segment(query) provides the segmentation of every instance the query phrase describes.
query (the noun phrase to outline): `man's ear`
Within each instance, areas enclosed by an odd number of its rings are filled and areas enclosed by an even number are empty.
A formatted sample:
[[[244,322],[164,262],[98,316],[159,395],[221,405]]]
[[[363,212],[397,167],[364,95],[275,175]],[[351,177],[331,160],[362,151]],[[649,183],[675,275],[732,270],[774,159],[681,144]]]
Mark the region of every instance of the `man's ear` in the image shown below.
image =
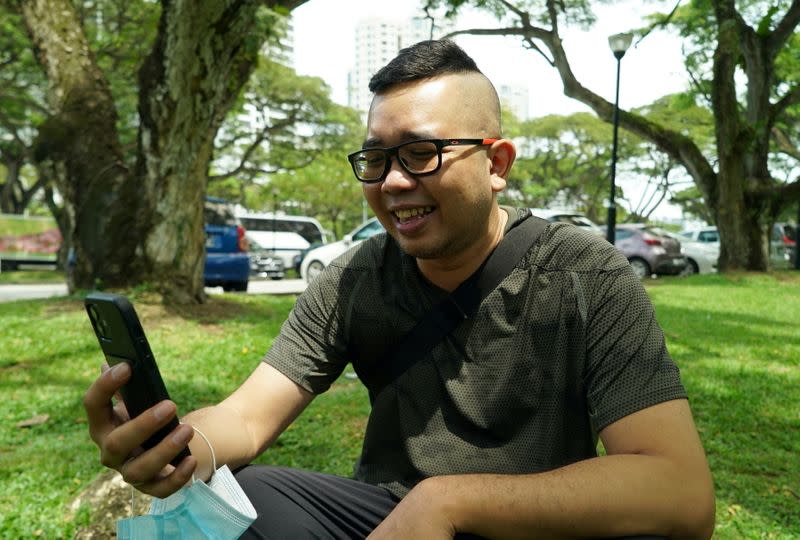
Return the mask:
[[[492,188],[494,192],[499,192],[505,189],[507,179],[516,156],[516,149],[512,141],[508,139],[500,139],[493,143],[489,151],[489,156],[491,161],[490,172],[492,180]]]

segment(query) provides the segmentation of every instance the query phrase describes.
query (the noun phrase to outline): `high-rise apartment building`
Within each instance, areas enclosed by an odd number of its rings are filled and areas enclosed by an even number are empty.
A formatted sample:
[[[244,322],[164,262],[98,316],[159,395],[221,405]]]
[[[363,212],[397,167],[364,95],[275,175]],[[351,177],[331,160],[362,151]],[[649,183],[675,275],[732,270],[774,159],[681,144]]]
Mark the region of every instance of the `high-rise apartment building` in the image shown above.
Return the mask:
[[[264,44],[261,51],[262,55],[272,60],[285,66],[292,67],[294,63],[294,23],[290,16],[277,16],[276,31],[280,37],[268,39]]]
[[[348,75],[348,105],[366,114],[372,99],[372,95],[368,88],[369,79],[381,68],[394,58],[400,49],[426,39],[438,39],[452,30],[452,22],[441,26],[437,23],[432,36],[430,20],[422,17],[416,17],[408,19],[394,19],[373,17],[361,20],[355,27],[355,49],[354,68]],[[521,120],[527,119],[529,114],[528,103],[528,87],[516,84],[501,84],[497,89],[503,107],[511,111]]]
[[[366,113],[371,102],[372,96],[368,89],[368,83],[373,74],[396,56],[400,49],[431,37],[430,20],[419,17],[401,20],[374,17],[362,20],[355,27],[355,49],[354,68],[348,75],[348,106]],[[446,30],[437,26],[434,31],[434,40],[444,34]]]
[[[527,120],[529,116],[529,94],[528,87],[520,84],[501,84],[496,88],[503,108],[513,113],[516,118],[520,120]]]

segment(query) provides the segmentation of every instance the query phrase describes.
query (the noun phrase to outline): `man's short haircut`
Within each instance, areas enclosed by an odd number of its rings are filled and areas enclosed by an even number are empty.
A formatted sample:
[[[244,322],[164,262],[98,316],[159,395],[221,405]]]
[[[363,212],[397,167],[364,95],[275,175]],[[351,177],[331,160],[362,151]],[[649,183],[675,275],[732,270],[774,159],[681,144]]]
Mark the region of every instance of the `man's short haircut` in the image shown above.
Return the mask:
[[[369,83],[369,90],[376,94],[380,93],[398,84],[430,78],[446,74],[465,73],[472,72],[482,74],[473,59],[462,49],[452,41],[445,39],[443,40],[426,40],[400,50],[397,56],[386,65],[373,75]]]

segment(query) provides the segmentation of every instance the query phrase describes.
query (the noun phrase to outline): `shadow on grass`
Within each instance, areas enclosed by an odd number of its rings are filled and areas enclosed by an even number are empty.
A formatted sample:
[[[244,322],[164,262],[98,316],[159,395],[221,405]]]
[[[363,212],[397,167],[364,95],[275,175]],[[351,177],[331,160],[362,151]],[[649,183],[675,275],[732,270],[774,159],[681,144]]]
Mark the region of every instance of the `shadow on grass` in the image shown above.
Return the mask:
[[[800,484],[800,436],[800,333],[793,331],[785,318],[715,310],[712,300],[708,309],[694,309],[657,304],[658,317],[665,329],[670,350],[681,372],[715,479],[718,499],[724,502],[732,515],[741,510],[757,516],[771,530],[800,534],[800,496],[796,487]],[[735,525],[736,519],[725,515],[726,525]],[[738,531],[748,537],[751,531]]]
[[[768,523],[772,521],[784,527],[791,527],[793,532],[800,533],[800,515],[797,511],[800,500],[790,487],[800,485],[800,468],[796,456],[800,454],[800,419],[797,414],[800,397],[797,376],[791,378],[759,369],[751,369],[721,361],[719,366],[710,362],[684,369],[684,379],[696,419],[716,482],[718,498],[739,506],[754,514],[758,514]]]

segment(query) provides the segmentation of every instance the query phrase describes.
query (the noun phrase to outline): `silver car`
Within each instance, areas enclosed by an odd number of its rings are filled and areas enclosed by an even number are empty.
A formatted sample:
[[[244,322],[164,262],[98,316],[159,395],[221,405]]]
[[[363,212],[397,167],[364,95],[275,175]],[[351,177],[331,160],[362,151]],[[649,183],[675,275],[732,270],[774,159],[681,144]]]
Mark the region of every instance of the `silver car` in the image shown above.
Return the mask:
[[[352,247],[372,236],[379,233],[384,232],[384,228],[377,219],[373,217],[360,225],[350,233],[346,235],[342,240],[322,245],[308,251],[302,261],[300,268],[301,277],[308,283],[312,281],[336,258]]]

